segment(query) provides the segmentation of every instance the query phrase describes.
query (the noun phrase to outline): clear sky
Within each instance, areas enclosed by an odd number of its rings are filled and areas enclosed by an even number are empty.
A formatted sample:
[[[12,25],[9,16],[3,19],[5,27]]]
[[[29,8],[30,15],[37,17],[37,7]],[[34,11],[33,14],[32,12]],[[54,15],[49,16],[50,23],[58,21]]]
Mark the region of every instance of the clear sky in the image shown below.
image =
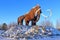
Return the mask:
[[[55,24],[56,24],[56,20],[60,18],[60,0],[0,0],[0,24],[3,23],[7,23],[7,24],[11,22],[17,22],[17,18],[22,15],[23,15],[27,12],[33,7],[37,4],[39,4],[41,7],[43,14],[47,15],[48,13],[45,11],[48,9],[52,9],[52,16],[49,18],[48,19],[54,23]],[[36,24],[41,24],[39,23],[45,19],[43,18],[45,17],[41,16],[39,22]]]

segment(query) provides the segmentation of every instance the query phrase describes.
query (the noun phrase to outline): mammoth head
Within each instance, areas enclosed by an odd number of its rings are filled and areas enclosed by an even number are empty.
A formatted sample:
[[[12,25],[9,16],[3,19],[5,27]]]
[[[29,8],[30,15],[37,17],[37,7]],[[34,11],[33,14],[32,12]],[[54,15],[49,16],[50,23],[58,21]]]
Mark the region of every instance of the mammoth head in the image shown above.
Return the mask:
[[[42,13],[41,8],[38,3],[35,7],[33,7],[34,12],[35,16],[40,15]]]
[[[36,17],[36,21],[38,21],[40,17],[41,12],[42,14],[41,7],[37,4],[34,8],[34,16]]]

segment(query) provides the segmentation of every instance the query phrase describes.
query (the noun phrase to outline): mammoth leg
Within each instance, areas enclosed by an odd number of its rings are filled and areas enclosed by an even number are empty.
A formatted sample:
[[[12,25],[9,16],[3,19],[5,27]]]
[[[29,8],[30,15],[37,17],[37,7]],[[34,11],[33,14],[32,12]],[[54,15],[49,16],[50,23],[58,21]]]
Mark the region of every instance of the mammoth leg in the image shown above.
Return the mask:
[[[19,21],[18,24],[19,26]]]
[[[18,25],[23,25],[23,19],[19,19],[21,20],[18,20]]]
[[[20,25],[23,25],[23,20],[21,20]]]
[[[23,25],[24,16],[25,15],[21,16],[18,18],[18,25],[21,24],[19,25]]]
[[[35,25],[36,25],[36,23],[32,23]]]
[[[18,22],[18,25],[23,25],[23,22]]]
[[[29,21],[26,21],[26,25],[28,26],[29,25]]]
[[[36,22],[32,21],[32,25],[36,25]]]
[[[32,23],[32,25],[36,25],[36,23]]]
[[[20,20],[18,18],[18,26],[20,24]]]

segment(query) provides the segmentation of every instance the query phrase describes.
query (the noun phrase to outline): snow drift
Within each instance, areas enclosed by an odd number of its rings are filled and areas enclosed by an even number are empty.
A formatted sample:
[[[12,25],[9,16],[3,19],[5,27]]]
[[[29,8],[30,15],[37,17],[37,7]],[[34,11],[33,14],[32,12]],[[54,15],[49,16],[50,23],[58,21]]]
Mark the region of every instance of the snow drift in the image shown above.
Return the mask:
[[[20,25],[12,27],[6,31],[2,30],[0,30],[0,39],[3,40],[56,40],[60,39],[59,36],[60,38],[60,31],[52,27],[48,27],[38,26],[23,26]]]

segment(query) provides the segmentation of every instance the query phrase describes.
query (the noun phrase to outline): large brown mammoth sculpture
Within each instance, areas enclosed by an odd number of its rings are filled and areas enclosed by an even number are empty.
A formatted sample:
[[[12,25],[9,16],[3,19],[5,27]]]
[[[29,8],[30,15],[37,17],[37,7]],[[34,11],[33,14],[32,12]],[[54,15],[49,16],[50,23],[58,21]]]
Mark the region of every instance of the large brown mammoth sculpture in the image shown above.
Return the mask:
[[[41,7],[38,5],[37,5],[31,9],[28,13],[22,16],[18,17],[18,25],[21,24],[19,25],[23,25],[23,20],[25,20],[26,25],[29,25],[29,22],[32,21],[31,25],[32,23],[32,25],[36,25],[36,21],[37,23],[40,18],[41,11]]]

